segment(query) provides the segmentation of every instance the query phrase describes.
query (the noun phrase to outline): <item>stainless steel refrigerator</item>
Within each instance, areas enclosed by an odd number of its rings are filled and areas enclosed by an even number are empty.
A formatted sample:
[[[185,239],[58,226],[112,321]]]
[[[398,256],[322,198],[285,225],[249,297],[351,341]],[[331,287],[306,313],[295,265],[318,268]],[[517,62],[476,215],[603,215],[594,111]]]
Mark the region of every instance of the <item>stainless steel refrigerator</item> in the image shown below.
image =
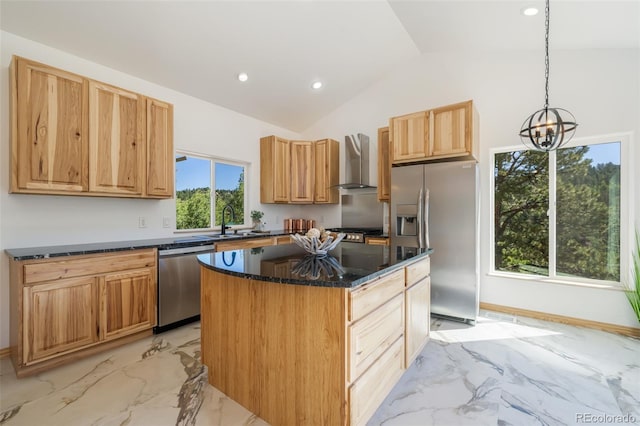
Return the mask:
[[[391,244],[393,249],[401,250],[405,247],[427,247],[435,250],[431,256],[431,311],[434,315],[474,324],[478,313],[479,289],[479,255],[478,251],[479,231],[479,190],[478,167],[476,161],[460,161],[393,167],[391,173]]]

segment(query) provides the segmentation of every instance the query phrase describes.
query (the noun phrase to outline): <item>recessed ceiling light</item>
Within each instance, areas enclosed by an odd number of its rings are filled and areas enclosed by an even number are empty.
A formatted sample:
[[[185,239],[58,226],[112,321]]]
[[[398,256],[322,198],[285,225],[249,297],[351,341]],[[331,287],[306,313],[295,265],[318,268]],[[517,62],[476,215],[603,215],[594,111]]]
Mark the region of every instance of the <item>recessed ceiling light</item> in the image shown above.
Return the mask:
[[[239,73],[237,77],[239,81],[244,82],[248,80],[248,74],[243,72],[241,73]]]
[[[528,7],[521,9],[521,13],[526,16],[534,16],[538,14],[539,10],[535,7]]]
[[[321,81],[314,81],[311,86],[314,90],[318,90],[318,89],[322,88],[323,84]]]

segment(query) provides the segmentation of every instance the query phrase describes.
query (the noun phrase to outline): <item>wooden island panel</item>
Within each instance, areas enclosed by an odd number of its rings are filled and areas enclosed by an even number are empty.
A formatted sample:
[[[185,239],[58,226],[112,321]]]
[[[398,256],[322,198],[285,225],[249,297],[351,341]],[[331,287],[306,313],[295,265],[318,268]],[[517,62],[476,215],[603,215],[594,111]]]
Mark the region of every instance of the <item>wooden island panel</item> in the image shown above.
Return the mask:
[[[345,322],[346,304],[345,289],[337,288],[282,284],[241,278],[202,268],[201,326],[203,363],[209,367],[208,378],[211,384],[245,407],[271,424],[278,425],[341,425],[346,423],[347,409],[345,378]]]

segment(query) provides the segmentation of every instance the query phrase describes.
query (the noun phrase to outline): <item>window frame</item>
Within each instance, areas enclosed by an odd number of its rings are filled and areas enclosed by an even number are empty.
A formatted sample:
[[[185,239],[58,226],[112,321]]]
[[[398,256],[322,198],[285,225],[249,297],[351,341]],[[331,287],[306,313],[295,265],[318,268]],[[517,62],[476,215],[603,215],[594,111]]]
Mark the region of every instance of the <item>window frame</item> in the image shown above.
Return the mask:
[[[631,273],[630,266],[631,259],[630,244],[634,241],[633,222],[633,185],[630,179],[632,133],[615,133],[574,139],[561,148],[572,148],[582,146],[620,142],[620,281],[611,281],[561,275],[557,275],[556,225],[557,218],[556,205],[556,151],[550,151],[549,178],[549,193],[550,205],[548,210],[549,224],[549,275],[547,276],[497,270],[495,264],[495,155],[502,153],[528,150],[523,144],[494,148],[490,149],[489,176],[490,181],[489,200],[489,275],[528,280],[602,288],[625,289],[625,282],[629,282]]]
[[[207,228],[177,229],[177,216],[176,219],[176,232],[180,233],[185,232],[200,232],[221,231],[221,226],[215,226],[215,204],[216,200],[215,187],[215,163],[224,163],[229,165],[243,167],[244,169],[244,192],[243,196],[244,210],[244,215],[242,224],[236,224],[228,228],[233,230],[250,228],[254,225],[250,222],[249,205],[249,189],[250,185],[248,177],[250,176],[251,163],[217,156],[210,155],[183,150],[176,150],[174,157],[182,155],[189,157],[197,158],[203,160],[207,160],[211,162],[210,173],[210,184],[212,192],[211,197],[211,211],[210,222],[212,226]],[[175,185],[174,202],[173,214],[176,214],[177,202],[177,185]]]

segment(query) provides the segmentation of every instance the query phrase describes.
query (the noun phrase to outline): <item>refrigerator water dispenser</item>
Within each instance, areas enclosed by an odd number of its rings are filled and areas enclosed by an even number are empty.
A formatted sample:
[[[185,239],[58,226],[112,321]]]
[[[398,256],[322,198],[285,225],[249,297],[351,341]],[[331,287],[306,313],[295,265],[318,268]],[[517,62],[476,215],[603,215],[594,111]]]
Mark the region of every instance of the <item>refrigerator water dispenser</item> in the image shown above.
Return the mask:
[[[396,236],[416,236],[418,229],[418,223],[417,219],[418,207],[416,204],[398,204],[396,207]]]

